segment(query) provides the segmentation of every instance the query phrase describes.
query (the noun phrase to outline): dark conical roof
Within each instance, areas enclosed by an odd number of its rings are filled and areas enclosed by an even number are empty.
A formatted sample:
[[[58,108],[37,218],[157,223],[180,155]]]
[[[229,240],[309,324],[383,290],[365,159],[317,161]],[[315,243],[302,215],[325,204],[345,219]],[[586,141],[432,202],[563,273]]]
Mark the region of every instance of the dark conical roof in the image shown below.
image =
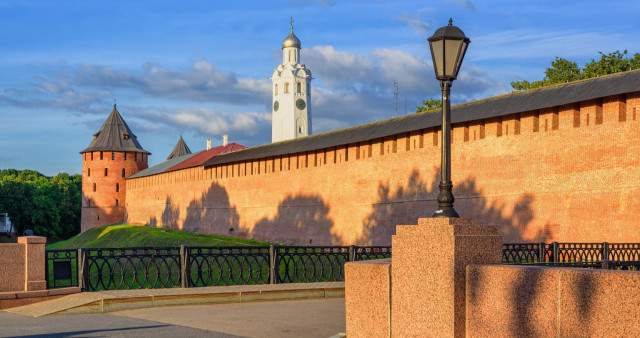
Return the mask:
[[[189,148],[183,139],[181,135],[180,138],[168,157],[167,160],[189,154],[191,154],[191,152]]]
[[[94,138],[88,147],[79,153],[95,151],[101,151],[138,152],[150,154],[151,153],[143,149],[137,140],[137,138],[132,132],[116,108],[114,103],[114,108],[98,132],[94,134]]]

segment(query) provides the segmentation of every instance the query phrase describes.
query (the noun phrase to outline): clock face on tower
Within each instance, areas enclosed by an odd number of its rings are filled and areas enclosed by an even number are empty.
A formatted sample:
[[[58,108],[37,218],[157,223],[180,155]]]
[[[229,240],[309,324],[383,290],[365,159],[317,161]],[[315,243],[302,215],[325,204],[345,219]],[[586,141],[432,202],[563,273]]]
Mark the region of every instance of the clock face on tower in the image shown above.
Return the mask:
[[[305,109],[306,105],[305,101],[302,99],[298,99],[296,102],[296,107],[300,110],[301,110]]]
[[[274,111],[276,111],[277,112],[279,108],[279,102],[277,101],[275,101],[273,107]]]

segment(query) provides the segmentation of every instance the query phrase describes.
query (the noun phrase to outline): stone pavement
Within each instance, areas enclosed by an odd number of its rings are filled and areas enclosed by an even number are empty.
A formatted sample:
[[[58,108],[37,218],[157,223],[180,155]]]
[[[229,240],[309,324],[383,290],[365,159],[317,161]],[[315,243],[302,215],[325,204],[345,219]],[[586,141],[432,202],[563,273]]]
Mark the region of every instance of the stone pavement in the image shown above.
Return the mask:
[[[148,337],[152,338],[169,337],[300,337],[331,337],[346,331],[344,304],[344,298],[316,299],[207,305],[173,306],[121,311],[103,314],[55,315],[34,318],[0,311],[0,337]]]
[[[71,336],[94,337],[116,336],[121,337],[318,337],[338,336],[346,331],[344,300],[344,283],[301,283],[292,284],[171,289],[90,292],[80,293],[41,303],[0,311],[0,337],[67,337]]]
[[[333,298],[344,298],[344,282],[326,282],[324,283],[301,283],[227,286],[187,288],[153,289],[88,292],[77,293],[52,300],[15,308],[6,309],[3,311],[34,317],[56,314],[79,314],[104,313],[123,310],[164,306],[231,303],[241,303],[258,301]]]

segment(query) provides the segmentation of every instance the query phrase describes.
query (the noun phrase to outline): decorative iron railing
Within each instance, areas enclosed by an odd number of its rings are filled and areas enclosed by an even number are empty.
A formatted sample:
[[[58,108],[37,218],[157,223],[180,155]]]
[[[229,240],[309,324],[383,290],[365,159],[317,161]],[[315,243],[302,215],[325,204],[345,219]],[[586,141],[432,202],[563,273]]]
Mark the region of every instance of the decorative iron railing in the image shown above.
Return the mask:
[[[51,289],[55,288],[72,287],[78,286],[78,273],[77,269],[78,265],[77,260],[77,250],[46,250],[45,276],[47,284],[47,288]]]
[[[391,257],[391,246],[315,246],[225,247],[192,247],[182,246],[171,248],[119,248],[60,250],[47,250],[46,276],[48,288],[79,286],[84,290],[92,291],[99,290],[186,287],[337,281],[344,281],[344,266],[345,262],[387,258]],[[542,243],[511,243],[503,244],[502,252],[504,264],[532,264],[550,266],[568,266],[640,271],[640,243]]]
[[[542,243],[515,243],[503,244],[503,263],[527,263],[550,262],[560,263],[561,262],[591,262],[604,260],[609,261],[636,261],[640,260],[640,243],[562,243],[554,242],[549,244],[541,242]]]
[[[209,286],[341,281],[344,281],[344,263],[351,261],[391,257],[391,247],[372,246],[294,247],[275,246],[265,247],[193,247],[183,246],[175,248],[114,248],[63,250],[67,265],[74,267],[75,285],[86,291]],[[47,265],[52,267],[47,271],[47,275],[55,275],[58,271],[54,264],[58,264],[59,250],[49,250]],[[49,288],[72,286],[69,284],[60,284],[57,279],[50,279]]]
[[[80,286],[85,290],[93,291],[100,290],[112,290],[177,287],[181,285],[180,274],[180,253],[179,248],[102,248],[98,249],[79,249],[78,254],[80,258],[79,273],[81,282]]]

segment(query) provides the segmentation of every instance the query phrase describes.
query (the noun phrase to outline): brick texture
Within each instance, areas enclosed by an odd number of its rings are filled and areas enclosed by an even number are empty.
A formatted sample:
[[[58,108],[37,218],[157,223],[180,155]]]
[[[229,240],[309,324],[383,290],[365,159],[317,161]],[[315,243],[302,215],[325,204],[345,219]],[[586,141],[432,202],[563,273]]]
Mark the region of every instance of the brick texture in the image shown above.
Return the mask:
[[[126,195],[126,186],[125,177],[147,168],[148,158],[146,154],[140,153],[127,152],[125,158],[125,152],[114,152],[112,158],[112,152],[105,151],[83,152],[82,193],[81,227],[83,231],[98,226],[122,223],[125,217]]]
[[[83,230],[101,224],[126,222],[187,230],[197,232],[249,237],[279,242],[310,245],[335,244],[389,244],[397,224],[415,224],[420,217],[429,217],[436,208],[440,159],[439,130],[432,128],[353,144],[205,168],[197,167],[126,181],[126,211],[113,205],[115,184],[122,164],[116,165],[115,177],[106,179],[100,171],[111,162],[109,152],[103,162],[85,162],[85,178],[87,167],[93,167],[91,180],[100,180],[97,193],[90,193],[91,181],[84,182],[85,199],[92,198],[99,208],[83,208]],[[640,126],[635,113],[640,103],[640,92],[621,95],[504,116],[498,119],[488,119],[453,125],[452,172],[456,209],[462,217],[475,219],[476,224],[497,224],[506,242],[523,241],[640,242],[640,200],[634,197],[640,193]],[[102,195],[101,186],[112,193]],[[125,198],[121,183],[121,202]],[[95,219],[102,212],[100,223]]]

